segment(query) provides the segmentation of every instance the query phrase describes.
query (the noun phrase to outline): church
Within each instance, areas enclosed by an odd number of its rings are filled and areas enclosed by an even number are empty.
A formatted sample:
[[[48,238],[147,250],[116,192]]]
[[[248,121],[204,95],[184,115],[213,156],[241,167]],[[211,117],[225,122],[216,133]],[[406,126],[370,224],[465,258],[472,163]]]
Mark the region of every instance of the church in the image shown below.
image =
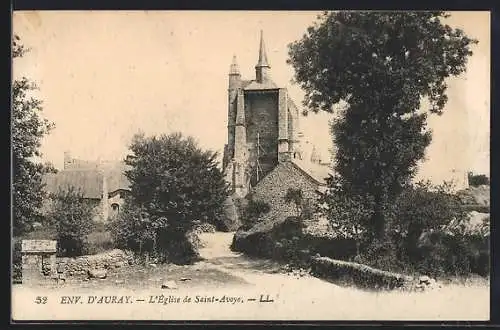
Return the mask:
[[[228,89],[228,132],[227,143],[224,148],[223,167],[234,197],[242,198],[251,193],[253,197],[269,202],[271,209],[270,216],[287,216],[292,211],[289,206],[284,205],[284,196],[289,188],[301,189],[306,199],[317,197],[324,187],[331,168],[330,163],[323,163],[316,154],[306,157],[303,152],[303,135],[300,130],[300,111],[288,93],[287,89],[276,84],[271,77],[271,67],[267,56],[262,30],[254,79],[246,80],[242,78],[235,55],[229,68]]]

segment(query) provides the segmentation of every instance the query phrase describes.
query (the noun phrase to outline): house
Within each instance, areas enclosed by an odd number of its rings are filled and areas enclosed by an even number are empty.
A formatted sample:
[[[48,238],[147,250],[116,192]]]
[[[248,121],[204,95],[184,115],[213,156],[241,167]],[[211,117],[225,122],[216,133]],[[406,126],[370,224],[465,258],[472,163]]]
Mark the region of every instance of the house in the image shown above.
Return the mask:
[[[65,156],[64,169],[56,173],[46,174],[43,178],[44,188],[47,193],[54,194],[61,190],[66,190],[70,187],[73,187],[82,194],[84,198],[90,201],[95,206],[95,213],[94,220],[98,222],[105,222],[112,219],[117,216],[124,203],[125,197],[130,190],[130,183],[125,175],[126,165],[120,162],[96,162],[80,160],[71,158],[70,154],[66,151]]]

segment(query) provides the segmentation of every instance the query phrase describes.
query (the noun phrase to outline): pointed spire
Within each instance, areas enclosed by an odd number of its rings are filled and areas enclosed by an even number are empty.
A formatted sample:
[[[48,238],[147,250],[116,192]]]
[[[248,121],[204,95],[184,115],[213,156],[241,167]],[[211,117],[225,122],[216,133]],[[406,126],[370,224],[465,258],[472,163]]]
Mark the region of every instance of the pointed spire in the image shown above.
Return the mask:
[[[231,75],[233,74],[238,75],[240,74],[239,65],[237,64],[236,55],[233,55],[232,62],[230,67],[230,71],[229,74]]]
[[[263,31],[261,30],[260,40],[259,55],[258,63],[257,63],[256,67],[270,67],[268,63],[267,57],[264,40],[263,35]]]

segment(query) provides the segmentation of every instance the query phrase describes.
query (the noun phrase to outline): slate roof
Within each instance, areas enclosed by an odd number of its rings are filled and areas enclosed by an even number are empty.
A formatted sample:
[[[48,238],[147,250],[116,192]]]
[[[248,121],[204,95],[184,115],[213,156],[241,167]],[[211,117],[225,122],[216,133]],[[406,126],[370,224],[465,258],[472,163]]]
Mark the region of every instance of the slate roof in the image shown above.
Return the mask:
[[[317,182],[320,185],[326,185],[326,178],[328,178],[331,173],[331,170],[329,166],[316,164],[309,161],[297,159],[292,159],[291,163],[304,172]]]
[[[244,81],[242,82],[242,86],[244,90],[268,90],[279,89],[279,88],[272,80],[268,80],[262,83],[260,83],[255,80],[250,80],[248,81]]]
[[[48,174],[43,177],[43,182],[45,185],[45,191],[48,193],[57,193],[60,189],[65,190],[71,187],[75,188],[81,192],[85,198],[94,199],[100,199],[102,195],[103,184],[102,175],[98,170],[86,169],[81,170],[77,169],[73,169],[69,170],[64,170],[54,174],[55,173]]]

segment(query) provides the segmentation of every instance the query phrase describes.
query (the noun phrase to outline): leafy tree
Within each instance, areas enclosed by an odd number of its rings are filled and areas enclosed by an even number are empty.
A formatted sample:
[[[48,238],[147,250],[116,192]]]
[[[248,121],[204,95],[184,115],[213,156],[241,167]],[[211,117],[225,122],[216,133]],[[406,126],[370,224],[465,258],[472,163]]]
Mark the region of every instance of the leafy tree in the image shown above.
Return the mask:
[[[216,162],[217,154],[210,151],[202,151],[191,137],[184,138],[181,133],[149,137],[142,135],[135,135],[130,147],[131,153],[125,161],[132,168],[125,173],[131,183],[131,194],[134,205],[147,215],[147,220],[150,224],[145,225],[148,231],[153,229],[155,240],[155,247],[169,255],[171,260],[181,263],[188,262],[189,258],[185,259],[183,254],[186,249],[186,235],[192,228],[196,221],[209,222],[219,227],[224,213],[224,203],[229,193],[229,187],[224,179],[224,175],[219,169]]]
[[[55,194],[51,195],[54,204],[50,213],[50,220],[56,226],[58,246],[59,252],[63,255],[72,257],[84,254],[87,248],[86,239],[94,227],[93,219],[94,211],[94,207],[91,202],[84,198],[82,193],[74,187],[70,187],[67,189],[61,189]]]
[[[365,208],[371,204],[373,208],[372,216],[367,225],[374,238],[383,242],[386,228],[386,215],[395,199],[414,175],[418,161],[423,158],[426,147],[431,143],[431,132],[426,129],[427,113],[441,114],[447,101],[446,88],[446,78],[463,73],[466,69],[467,58],[472,54],[471,47],[476,41],[466,36],[463,31],[451,28],[442,21],[448,16],[441,11],[423,12],[355,12],[344,11],[323,14],[303,37],[289,46],[289,61],[295,69],[295,79],[306,92],[304,103],[315,112],[321,111],[334,112],[334,106],[344,102],[345,108],[339,111],[332,125],[334,143],[338,150],[335,156],[335,172],[342,177],[341,183],[349,194],[367,197]],[[424,97],[428,102],[430,111],[421,111]]]
[[[469,172],[468,175],[468,177],[469,185],[475,187],[483,185],[489,185],[490,183],[490,181],[488,177],[484,174],[474,174],[473,172]]]
[[[41,101],[32,96],[32,92],[37,89],[36,85],[27,78],[23,77],[13,81],[12,86],[12,116],[11,123],[13,174],[13,234],[18,235],[30,230],[33,223],[41,220],[40,209],[45,195],[43,191],[42,177],[45,173],[54,171],[53,167],[36,162],[35,158],[41,156],[40,150],[41,140],[53,128],[53,124],[41,117],[42,105]],[[21,43],[19,36],[14,36],[12,43],[12,55],[14,59],[21,57],[28,51]]]

